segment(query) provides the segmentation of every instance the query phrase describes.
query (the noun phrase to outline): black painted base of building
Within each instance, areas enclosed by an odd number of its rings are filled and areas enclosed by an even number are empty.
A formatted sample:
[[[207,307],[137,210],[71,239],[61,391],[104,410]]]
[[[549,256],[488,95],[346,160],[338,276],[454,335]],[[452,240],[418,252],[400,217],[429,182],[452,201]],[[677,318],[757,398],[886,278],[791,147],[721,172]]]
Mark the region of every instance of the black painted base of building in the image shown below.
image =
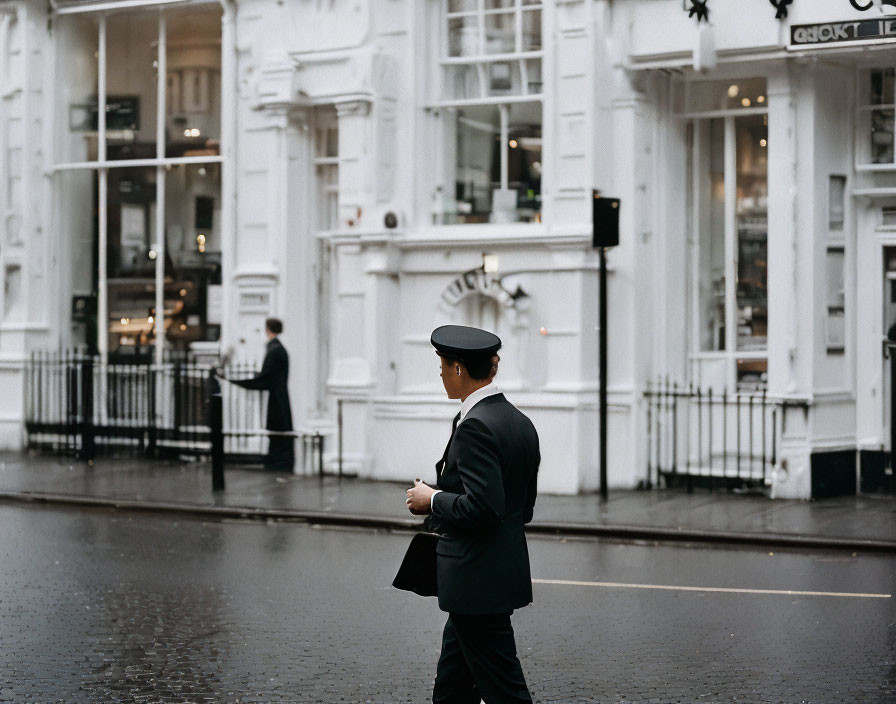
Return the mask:
[[[896,478],[890,466],[890,452],[848,449],[813,453],[811,457],[811,499],[818,499],[863,494],[896,494]],[[660,486],[668,488],[709,491],[726,491],[767,494],[771,488],[762,481],[733,477],[724,477],[660,471]],[[640,488],[652,488],[647,485]]]
[[[890,462],[890,453],[882,450],[876,451],[863,450],[859,452],[860,458],[860,492],[868,493],[896,494],[896,483]]]

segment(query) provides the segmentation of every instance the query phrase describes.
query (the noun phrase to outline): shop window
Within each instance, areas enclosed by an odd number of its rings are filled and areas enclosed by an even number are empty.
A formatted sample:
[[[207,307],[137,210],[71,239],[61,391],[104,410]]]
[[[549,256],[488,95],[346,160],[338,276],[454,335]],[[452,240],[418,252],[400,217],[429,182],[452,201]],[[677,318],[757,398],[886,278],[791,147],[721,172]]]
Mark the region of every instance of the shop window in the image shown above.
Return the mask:
[[[846,336],[845,325],[845,251],[843,247],[829,246],[826,253],[827,294],[826,323],[826,345],[828,353],[841,353],[845,351]]]
[[[60,229],[83,264],[84,257],[94,258],[93,270],[89,275],[83,268],[72,278],[73,296],[97,298],[94,318],[81,320],[85,342],[110,359],[139,359],[155,348],[187,349],[191,342],[218,340],[220,319],[219,304],[221,232],[220,122],[221,8],[210,4],[147,10],[137,8],[105,14],[85,12],[55,17],[57,95],[71,97],[59,110],[55,187]]]
[[[694,188],[692,192],[692,220],[694,229],[693,326],[696,354],[710,355],[713,360],[728,359],[727,386],[742,389],[761,387],[765,383],[767,368],[766,358],[768,307],[767,274],[767,200],[768,138],[767,115],[760,112],[744,114],[730,101],[742,94],[748,85],[752,101],[764,96],[764,83],[741,80],[739,92],[718,89],[735,83],[719,82],[690,92],[701,99],[691,105],[716,106],[712,113],[722,110],[722,116],[694,120],[690,129]],[[715,95],[718,100],[708,102],[707,95]]]
[[[676,96],[675,111],[682,114],[701,113],[710,113],[719,111],[754,112],[767,110],[766,80],[761,78],[751,78],[749,79],[736,79],[725,81],[697,81],[686,83]]]
[[[874,68],[865,71],[859,83],[858,110],[857,122],[859,133],[857,144],[857,157],[860,164],[870,165],[891,166],[896,165],[896,155],[894,155],[894,111],[896,111],[896,97],[894,97],[894,85],[896,85],[896,73],[893,68]]]
[[[338,122],[335,107],[319,107],[315,112],[314,145],[314,158],[317,192],[317,219],[319,231],[332,231],[338,226],[338,189],[339,185],[338,140]]]
[[[542,3],[529,0],[444,0],[441,17],[445,45],[440,60],[441,81],[437,101],[443,109],[439,112],[444,132],[442,152],[445,167],[444,182],[436,184],[433,195],[433,220],[435,224],[539,221],[541,209],[542,123]]]

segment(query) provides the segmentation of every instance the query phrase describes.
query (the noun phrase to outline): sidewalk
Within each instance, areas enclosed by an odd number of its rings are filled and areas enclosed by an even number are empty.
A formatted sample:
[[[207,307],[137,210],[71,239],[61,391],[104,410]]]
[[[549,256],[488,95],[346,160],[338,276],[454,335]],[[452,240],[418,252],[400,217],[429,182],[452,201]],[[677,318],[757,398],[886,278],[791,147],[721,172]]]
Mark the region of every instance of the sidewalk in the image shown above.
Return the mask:
[[[93,466],[65,457],[0,452],[0,500],[46,502],[200,514],[221,517],[249,517],[415,530],[421,522],[404,508],[404,485],[363,479],[289,475],[230,465],[225,468],[226,490],[212,492],[210,464],[203,462],[170,462],[128,459],[99,458]],[[607,537],[621,539],[730,543],[772,546],[896,552],[896,496],[858,496],[812,501],[771,500],[757,495],[698,492],[689,494],[675,490],[639,491],[611,491],[609,501],[604,504],[595,493],[577,496],[539,495],[530,532]]]

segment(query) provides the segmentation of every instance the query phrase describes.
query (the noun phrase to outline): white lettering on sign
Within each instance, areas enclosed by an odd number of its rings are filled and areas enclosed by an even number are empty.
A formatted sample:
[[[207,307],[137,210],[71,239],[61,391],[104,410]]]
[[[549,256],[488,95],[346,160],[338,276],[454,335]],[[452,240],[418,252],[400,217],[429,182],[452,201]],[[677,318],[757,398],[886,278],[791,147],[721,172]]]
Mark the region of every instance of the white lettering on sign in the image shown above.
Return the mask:
[[[820,43],[834,41],[844,41],[858,38],[858,32],[859,22],[853,22],[849,23],[838,23],[794,28],[793,39],[795,43]]]
[[[896,37],[896,20],[885,18],[883,19],[872,19],[849,22],[840,22],[809,25],[791,26],[791,45],[830,44],[858,41],[868,42]]]

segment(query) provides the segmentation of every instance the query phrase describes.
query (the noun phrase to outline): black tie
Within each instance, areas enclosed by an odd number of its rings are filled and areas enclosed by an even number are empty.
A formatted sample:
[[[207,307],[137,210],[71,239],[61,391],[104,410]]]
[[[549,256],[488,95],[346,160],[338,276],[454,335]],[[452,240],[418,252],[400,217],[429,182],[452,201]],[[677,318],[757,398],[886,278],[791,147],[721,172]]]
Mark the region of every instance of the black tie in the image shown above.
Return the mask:
[[[455,432],[461,416],[460,412],[454,417],[452,424],[452,432],[441,459],[435,466],[437,475],[437,482],[439,481],[446,462],[448,453],[450,448],[454,433]]]

